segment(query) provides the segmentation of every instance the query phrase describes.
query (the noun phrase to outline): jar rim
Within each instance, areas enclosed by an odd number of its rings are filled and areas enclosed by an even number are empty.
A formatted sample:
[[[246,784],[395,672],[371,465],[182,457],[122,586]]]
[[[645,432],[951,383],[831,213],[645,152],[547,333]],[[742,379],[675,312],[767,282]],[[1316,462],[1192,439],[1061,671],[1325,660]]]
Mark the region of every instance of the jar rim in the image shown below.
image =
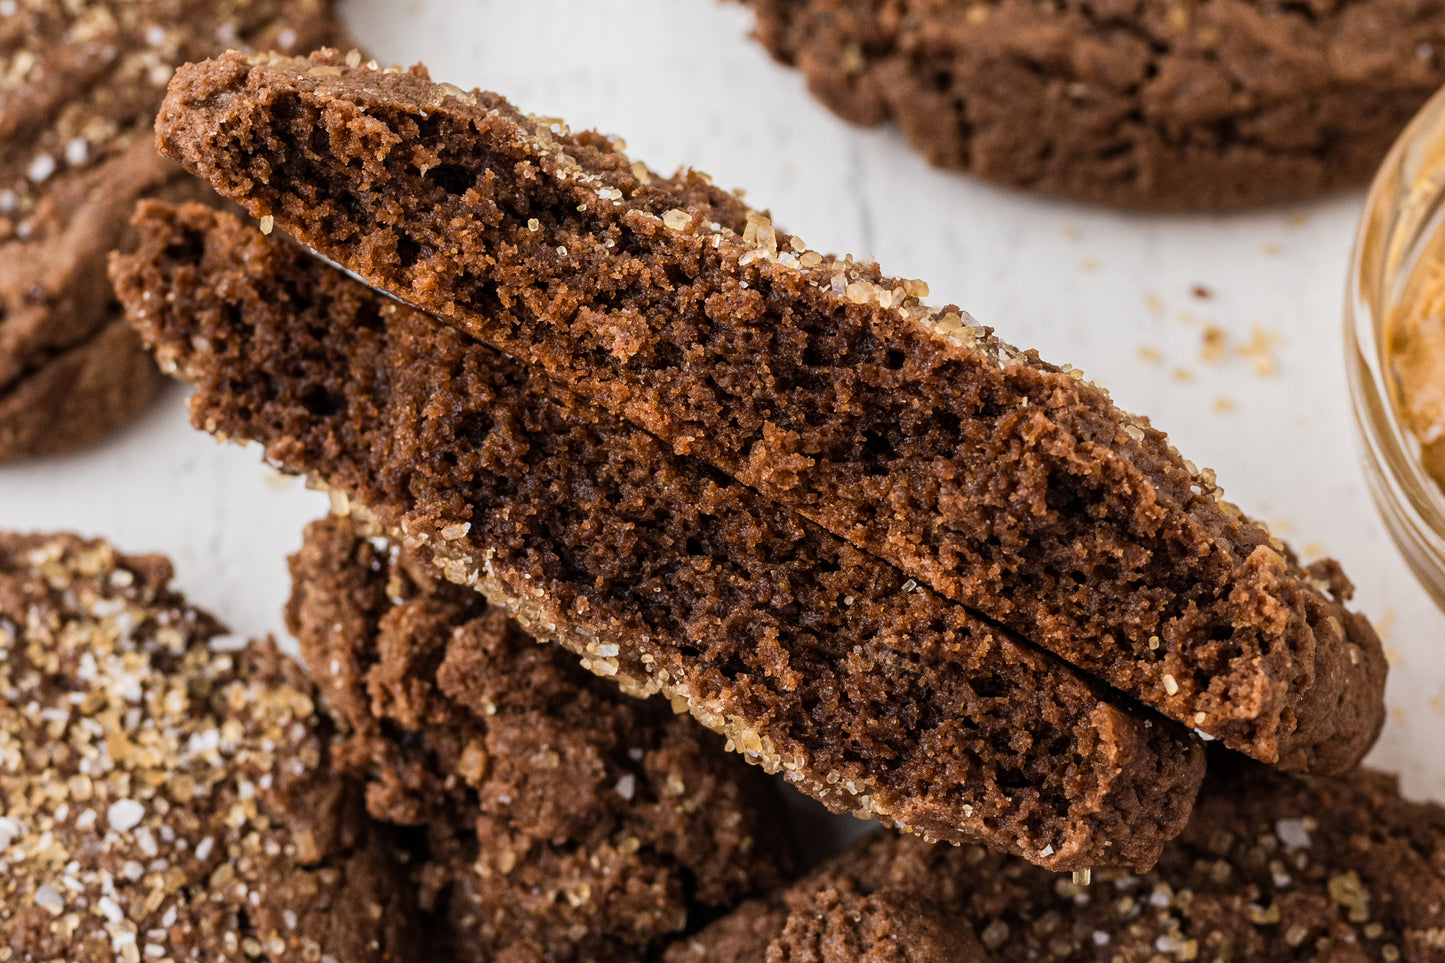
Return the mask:
[[[1424,106],[1394,144],[1373,181],[1356,232],[1348,273],[1344,314],[1346,365],[1355,418],[1371,494],[1389,530],[1417,577],[1441,608],[1445,608],[1445,490],[1424,469],[1419,443],[1403,422],[1387,349],[1387,322],[1425,246],[1445,223],[1445,92],[1443,88]]]

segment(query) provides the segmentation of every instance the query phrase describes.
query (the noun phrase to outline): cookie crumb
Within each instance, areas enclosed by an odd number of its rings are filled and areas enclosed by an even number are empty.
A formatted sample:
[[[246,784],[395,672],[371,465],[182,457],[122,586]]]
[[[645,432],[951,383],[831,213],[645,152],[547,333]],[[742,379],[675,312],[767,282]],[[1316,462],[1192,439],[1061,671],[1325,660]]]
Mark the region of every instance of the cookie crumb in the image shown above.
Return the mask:
[[[1277,372],[1278,366],[1273,349],[1274,345],[1282,341],[1281,335],[1267,331],[1257,324],[1251,327],[1251,334],[1249,342],[1236,348],[1236,354],[1249,360],[1256,375],[1262,377],[1270,376]]]
[[[1200,360],[1205,363],[1214,363],[1223,359],[1227,354],[1228,336],[1223,329],[1213,325],[1207,325],[1204,330],[1202,336],[1202,345],[1200,355]]]

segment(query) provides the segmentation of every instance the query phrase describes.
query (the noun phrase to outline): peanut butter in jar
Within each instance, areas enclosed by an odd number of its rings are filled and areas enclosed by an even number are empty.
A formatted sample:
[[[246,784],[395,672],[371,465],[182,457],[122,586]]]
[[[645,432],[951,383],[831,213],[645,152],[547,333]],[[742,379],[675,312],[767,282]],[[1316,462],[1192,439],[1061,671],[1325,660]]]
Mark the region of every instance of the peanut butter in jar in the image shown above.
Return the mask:
[[[1404,425],[1419,442],[1421,466],[1436,483],[1445,489],[1445,230],[1439,230],[1429,241],[1416,261],[1401,293],[1386,317],[1385,346],[1393,380],[1399,414]]]

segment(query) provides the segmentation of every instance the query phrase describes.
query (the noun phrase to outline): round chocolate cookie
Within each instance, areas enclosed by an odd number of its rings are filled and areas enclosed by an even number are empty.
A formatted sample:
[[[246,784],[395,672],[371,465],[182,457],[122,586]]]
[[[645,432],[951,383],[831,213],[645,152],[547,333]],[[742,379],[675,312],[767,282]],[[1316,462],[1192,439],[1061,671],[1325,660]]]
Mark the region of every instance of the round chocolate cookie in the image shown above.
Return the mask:
[[[0,536],[0,951],[0,960],[126,963],[174,961],[402,962],[429,959],[416,938],[412,889],[386,835],[367,820],[359,789],[330,770],[329,730],[301,669],[268,643],[239,646],[210,618],[167,588],[171,568],[164,558],[119,556],[107,543],[68,536]]]
[[[329,0],[258,0],[243,4],[204,0],[85,0],[69,4],[42,0],[0,1],[0,461],[73,449],[101,437],[135,415],[153,395],[160,378],[115,303],[104,271],[107,253],[134,243],[128,218],[138,198],[188,199],[210,193],[156,153],[150,126],[175,66],[236,47],[303,51],[340,38]]]
[[[802,69],[812,92],[844,119],[868,126],[892,120],[927,160],[1002,184],[1114,205],[1165,209],[1218,209],[1296,199],[1365,183],[1406,121],[1445,80],[1445,1],[1325,0],[1293,4],[1237,0],[1061,0],[744,0],[757,13],[757,36],[778,60]]]
[[[1440,963],[1445,960],[1445,806],[1402,799],[1395,776],[1363,768],[1340,778],[1292,777],[1225,752],[1215,753],[1191,823],[1148,873],[1096,869],[1089,885],[976,847],[931,846],[914,838],[878,832],[827,863],[790,889],[749,904],[668,950],[665,963],[754,963],[810,960],[831,963],[832,957],[799,953],[799,934],[824,927],[820,895],[832,890],[876,904],[881,896],[914,912],[911,927],[895,909],[893,931],[927,935],[920,919],[932,919],[933,936],[904,936],[919,953],[936,943],[941,927],[966,927],[995,963],[1164,963],[1168,961],[1294,961],[1298,963]],[[866,938],[868,916],[856,911],[853,934],[864,946],[848,963],[934,958],[897,955],[887,939]]]

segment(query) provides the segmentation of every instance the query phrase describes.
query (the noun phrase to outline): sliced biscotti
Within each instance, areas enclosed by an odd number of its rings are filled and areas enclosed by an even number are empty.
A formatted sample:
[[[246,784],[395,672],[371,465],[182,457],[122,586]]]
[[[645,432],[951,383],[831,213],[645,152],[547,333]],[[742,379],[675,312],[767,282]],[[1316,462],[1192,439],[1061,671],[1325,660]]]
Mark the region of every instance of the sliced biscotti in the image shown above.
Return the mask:
[[[570,401],[542,375],[323,266],[301,250],[200,208],[150,206],[141,213],[142,249],[112,264],[119,294],[162,363],[195,385],[193,422],[218,435],[261,442],[275,465],[307,473],[459,583],[471,585],[514,612],[527,631],[576,651],[585,666],[636,693],[665,692],[740,750],[836,810],[875,816],[939,839],[977,839],[1062,870],[1101,864],[1147,864],[1182,824],[1201,773],[1202,753],[1188,732],[1146,710],[1122,708],[1099,685],[981,621],[899,572],[620,420]]]
[[[1146,875],[1097,871],[1089,887],[977,847],[930,846],[912,838],[877,833],[785,892],[742,906],[736,913],[668,950],[665,963],[760,963],[789,948],[790,934],[806,922],[811,894],[832,890],[861,899],[883,897],[932,915],[937,925],[964,925],[998,963],[1114,961],[1236,960],[1440,963],[1445,957],[1445,807],[1401,799],[1394,776],[1364,769],[1340,778],[1290,777],[1241,759],[1218,757],[1213,764],[1190,824]]]
[[[419,933],[413,888],[389,834],[366,818],[359,784],[343,778],[330,765],[333,732],[302,669],[268,642],[240,645],[170,588],[171,566],[160,556],[125,556],[106,543],[68,535],[0,535],[0,831],[0,958],[18,961],[63,960],[79,963],[138,963],[142,960],[403,963],[433,959]]]
[[[556,121],[526,117],[497,95],[432,84],[422,69],[384,71],[324,52],[308,60],[228,56],[180,71],[157,122],[161,148],[268,224],[274,223],[366,280],[550,374],[574,391],[751,487],[1121,690],[1251,755],[1295,769],[1338,770],[1353,765],[1371,744],[1383,719],[1384,656],[1369,624],[1343,607],[1351,588],[1331,563],[1305,570],[1268,530],[1223,501],[1211,473],[1194,470],[1148,422],[1117,410],[1101,388],[1003,343],[960,311],[925,307],[926,285],[885,278],[876,267],[822,256],[751,211],[738,223],[674,195],[602,137],[569,135]]]
[[[431,565],[413,564],[393,546],[364,537],[352,520],[332,517],[312,524],[291,564],[293,586],[286,617],[319,686],[348,728],[350,738],[337,753],[339,768],[366,781],[370,811],[379,820],[424,828],[432,849],[419,874],[427,899],[446,929],[448,958],[479,963],[522,956],[554,961],[647,959],[658,948],[739,901],[782,883],[790,872],[787,818],[776,786],[762,771],[723,751],[721,739],[661,700],[636,700],[579,667],[570,652],[537,642],[474,591],[445,582]]]

